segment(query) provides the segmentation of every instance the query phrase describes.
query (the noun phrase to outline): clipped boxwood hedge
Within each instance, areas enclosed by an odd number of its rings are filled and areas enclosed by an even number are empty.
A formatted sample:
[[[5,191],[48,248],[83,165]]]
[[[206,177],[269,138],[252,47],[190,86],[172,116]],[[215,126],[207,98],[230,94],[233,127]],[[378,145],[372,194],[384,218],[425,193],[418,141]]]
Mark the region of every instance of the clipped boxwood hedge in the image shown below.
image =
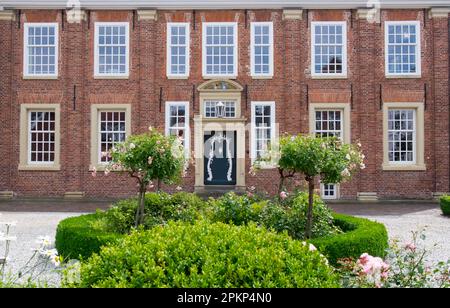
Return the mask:
[[[444,196],[440,198],[440,206],[442,211],[444,215],[449,216],[450,216],[450,196]]]
[[[122,235],[118,234],[103,232],[97,228],[95,228],[95,223],[99,218],[99,214],[88,214],[90,215],[85,215],[66,219],[60,222],[57,228],[55,243],[58,253],[66,259],[84,259],[89,257],[94,253],[98,253],[101,247],[122,237]]]
[[[335,224],[342,229],[344,233],[327,237],[313,239],[311,241],[318,249],[322,253],[327,257],[331,264],[336,265],[338,260],[342,258],[358,258],[362,254],[367,252],[372,255],[381,257],[385,255],[385,251],[388,247],[388,237],[386,229],[384,225],[365,219],[339,214],[332,214],[335,220]],[[94,253],[98,253],[101,247],[110,242],[122,237],[124,235],[102,232],[94,228],[95,221],[99,218],[98,214],[91,214],[78,217],[70,218],[62,221],[57,228],[56,241],[56,247],[61,255],[65,258],[76,258],[80,257],[85,258],[89,257]]]
[[[384,225],[370,220],[341,214],[333,214],[335,224],[345,232],[341,234],[310,240],[328,259],[331,264],[337,265],[339,259],[348,258],[356,259],[360,257],[364,252],[374,256],[384,257],[389,246],[388,234]]]
[[[103,247],[98,255],[93,256],[81,265],[80,276],[80,283],[73,286],[84,288],[92,287],[109,288],[273,288],[330,288],[339,286],[337,277],[333,269],[317,251],[310,251],[309,246],[291,238],[286,234],[278,234],[252,224],[240,227],[221,223],[212,224],[202,219],[194,224],[179,222],[170,222],[165,226],[159,226],[147,231],[134,232],[116,244]]]

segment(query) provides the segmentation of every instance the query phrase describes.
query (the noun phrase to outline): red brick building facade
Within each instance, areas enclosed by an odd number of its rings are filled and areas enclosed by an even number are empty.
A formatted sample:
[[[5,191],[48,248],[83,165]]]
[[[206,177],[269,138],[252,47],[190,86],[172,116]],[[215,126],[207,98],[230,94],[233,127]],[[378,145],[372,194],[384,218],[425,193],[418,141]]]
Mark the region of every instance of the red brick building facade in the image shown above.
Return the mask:
[[[97,130],[102,120],[101,112],[114,112],[119,118],[125,114],[123,134],[147,132],[149,125],[168,132],[166,117],[168,104],[182,102],[189,125],[189,150],[203,152],[197,157],[198,165],[190,168],[182,186],[187,191],[208,189],[207,162],[203,158],[204,125],[211,123],[214,131],[227,124],[235,132],[238,158],[233,171],[234,181],[230,189],[244,189],[253,185],[260,191],[276,192],[278,184],[277,170],[267,169],[254,176],[248,174],[255,143],[251,126],[259,102],[269,105],[273,124],[278,123],[278,133],[311,133],[319,127],[316,120],[338,110],[342,137],[354,143],[361,142],[367,167],[350,182],[340,186],[335,196],[342,199],[431,199],[435,195],[450,191],[449,146],[449,20],[450,6],[442,7],[444,1],[430,1],[422,7],[408,8],[408,1],[397,1],[396,6],[382,6],[377,15],[360,3],[341,5],[339,1],[318,1],[314,7],[307,1],[284,1],[266,8],[259,0],[232,5],[232,0],[202,8],[198,1],[176,5],[176,1],[148,1],[147,10],[129,0],[115,6],[101,5],[102,1],[86,1],[78,11],[68,10],[64,1],[43,1],[38,5],[28,1],[6,1],[0,14],[0,194],[4,197],[63,197],[112,198],[133,195],[136,190],[134,181],[118,174],[92,176],[93,167],[98,168],[101,136]],[[124,63],[125,75],[102,76],[101,52],[95,31],[109,31],[107,22],[126,24],[125,60],[111,60],[120,72]],[[221,33],[220,25],[232,25],[235,51],[227,61],[235,66],[216,66],[213,48],[210,68],[206,54],[207,24],[216,25]],[[171,76],[172,66],[166,63],[174,55],[168,52],[168,26],[171,22],[186,26],[178,35],[188,37],[187,53],[179,66],[184,73]],[[39,23],[56,25],[56,63],[49,57],[30,56],[30,37],[51,37],[49,28],[39,34],[28,29]],[[42,112],[49,112],[48,127],[53,133],[43,149],[53,154],[33,154],[34,138],[30,122],[35,116],[47,122]],[[390,32],[401,31],[405,42],[417,49],[392,59],[408,61],[409,67],[394,63],[390,72],[387,50]],[[252,30],[267,33],[273,62],[259,59]],[[233,117],[205,119],[206,106],[215,99],[213,112],[218,112],[217,103],[233,101]],[[317,52],[337,52],[340,47],[345,49],[335,62],[335,67],[326,66],[338,74],[324,74]],[[414,139],[409,143],[395,145],[394,132],[390,130],[389,117],[397,117],[402,121],[400,135]],[[317,31],[335,31],[321,35],[345,40],[318,50]],[[271,24],[272,33],[254,29],[253,23]],[[45,69],[56,69],[55,74],[33,74]],[[31,164],[30,159],[48,160],[46,164]],[[269,66],[256,68],[254,61],[262,61]],[[406,69],[413,69],[415,74],[395,74]],[[401,28],[389,27],[390,22],[400,22]],[[118,28],[119,46],[122,28]],[[261,69],[263,73],[258,75],[254,69]],[[394,162],[397,158],[407,163]]]

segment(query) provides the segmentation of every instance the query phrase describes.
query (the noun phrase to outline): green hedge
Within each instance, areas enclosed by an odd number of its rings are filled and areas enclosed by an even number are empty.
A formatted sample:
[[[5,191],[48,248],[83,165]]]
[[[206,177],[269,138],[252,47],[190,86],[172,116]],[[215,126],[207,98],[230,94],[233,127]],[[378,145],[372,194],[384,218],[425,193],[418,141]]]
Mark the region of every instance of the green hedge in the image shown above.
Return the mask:
[[[449,216],[450,216],[450,196],[444,196],[440,198],[440,206],[442,211],[444,215]]]
[[[88,214],[90,215],[85,215],[66,219],[60,222],[57,228],[56,235],[55,244],[59,254],[66,259],[84,259],[89,257],[94,253],[98,253],[101,247],[122,237],[120,234],[109,233],[102,231],[95,227],[96,222],[99,220],[99,214]]]
[[[293,239],[286,234],[278,234],[252,224],[239,227],[221,223],[212,224],[206,221],[199,221],[194,224],[179,222],[170,222],[165,226],[159,226],[147,231],[134,232],[117,243],[102,248],[100,254],[94,255],[81,265],[80,276],[80,283],[73,286],[84,288],[94,287],[107,288],[272,288],[330,288],[339,286],[337,277],[333,269],[317,251],[310,251],[309,246]]]
[[[361,218],[338,214],[333,214],[335,224],[345,232],[341,234],[310,240],[329,260],[331,264],[336,265],[338,260],[344,258],[359,258],[361,254],[366,253],[376,256],[385,256],[385,251],[388,247],[388,237],[386,229],[384,225]],[[95,222],[98,218],[98,214],[91,214],[67,219],[62,221],[57,228],[56,241],[56,247],[61,255],[65,258],[86,258],[100,251],[100,247],[123,236],[121,235],[102,232],[94,228]]]
[[[335,224],[345,232],[337,235],[314,239],[310,241],[328,258],[330,264],[337,265],[339,259],[346,258],[351,258],[355,259],[360,257],[364,252],[374,256],[384,257],[386,253],[386,249],[389,247],[387,230],[383,224],[371,221],[367,219],[360,218],[339,214],[333,214]]]

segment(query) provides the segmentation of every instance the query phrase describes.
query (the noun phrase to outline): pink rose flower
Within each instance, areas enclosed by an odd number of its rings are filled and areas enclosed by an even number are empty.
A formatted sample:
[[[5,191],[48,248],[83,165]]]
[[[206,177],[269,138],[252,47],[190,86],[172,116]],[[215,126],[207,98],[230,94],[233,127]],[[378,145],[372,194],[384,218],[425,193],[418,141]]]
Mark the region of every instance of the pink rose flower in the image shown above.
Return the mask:
[[[285,192],[283,190],[280,194],[280,198],[283,200],[285,200],[288,196],[289,195]]]

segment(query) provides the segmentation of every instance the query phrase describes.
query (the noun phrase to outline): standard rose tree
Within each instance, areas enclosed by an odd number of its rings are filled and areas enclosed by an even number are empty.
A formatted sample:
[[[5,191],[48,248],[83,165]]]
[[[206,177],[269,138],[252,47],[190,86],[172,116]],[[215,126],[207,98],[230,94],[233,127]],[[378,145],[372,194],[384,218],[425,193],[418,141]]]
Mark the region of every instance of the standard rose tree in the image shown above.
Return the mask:
[[[261,160],[270,160],[272,164],[276,164],[279,170],[280,178],[280,197],[283,197],[284,182],[286,178],[300,174],[304,177],[308,184],[309,198],[309,203],[306,228],[305,233],[306,238],[311,238],[312,223],[313,217],[312,218],[313,197],[316,180],[318,179],[323,183],[331,183],[336,184],[344,182],[350,179],[354,173],[361,169],[365,169],[364,160],[364,156],[360,151],[360,145],[343,144],[340,139],[334,138],[322,138],[310,135],[286,136],[280,139],[279,150],[269,151],[268,155]],[[256,162],[254,168],[257,169],[260,163]]]
[[[135,226],[137,227],[143,223],[144,216],[145,194],[149,186],[153,186],[153,182],[157,182],[157,188],[159,191],[161,183],[172,184],[179,182],[186,167],[186,162],[184,149],[179,139],[172,136],[167,137],[150,127],[149,132],[141,135],[131,136],[123,143],[117,145],[111,152],[111,170],[127,172],[131,177],[136,179],[139,185],[139,205],[136,213]]]

